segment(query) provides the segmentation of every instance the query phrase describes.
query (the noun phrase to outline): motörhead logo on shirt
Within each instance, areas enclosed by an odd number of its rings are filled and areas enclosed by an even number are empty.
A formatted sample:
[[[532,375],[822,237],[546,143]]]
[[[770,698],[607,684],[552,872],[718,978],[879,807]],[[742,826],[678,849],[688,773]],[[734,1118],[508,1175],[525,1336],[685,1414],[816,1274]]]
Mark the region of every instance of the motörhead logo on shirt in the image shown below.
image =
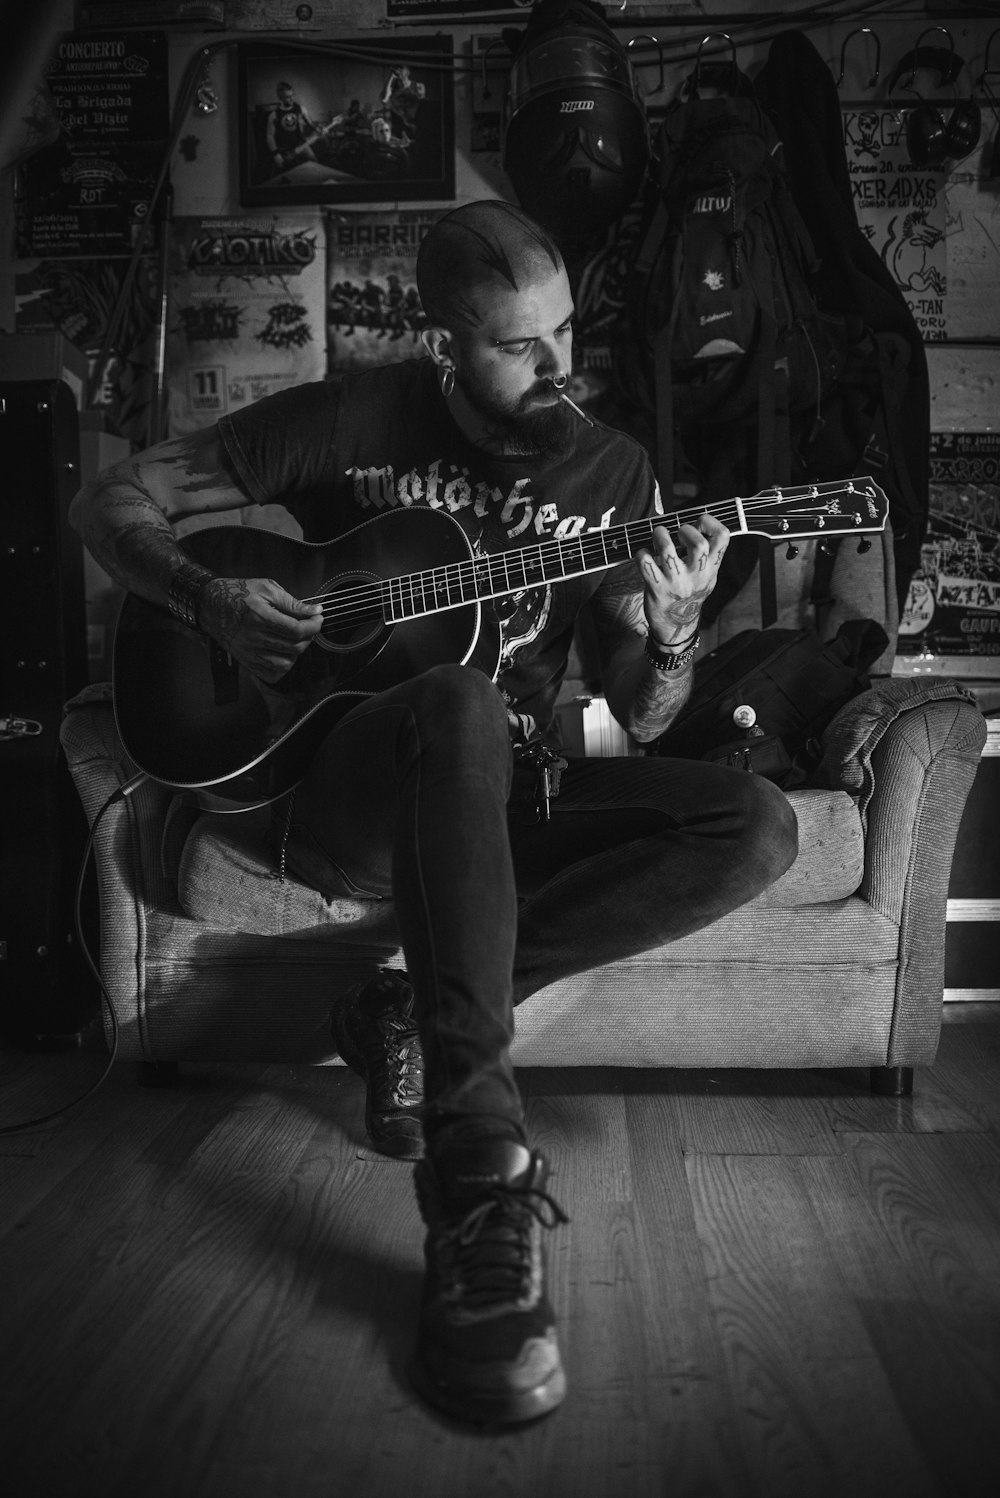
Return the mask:
[[[361,508],[378,510],[419,505],[446,510],[454,515],[467,510],[481,520],[492,519],[511,543],[523,537],[521,544],[528,544],[536,537],[568,540],[585,532],[609,529],[615,510],[614,505],[602,514],[598,525],[588,524],[586,515],[560,515],[556,503],[538,501],[531,491],[531,477],[518,478],[509,489],[472,480],[469,470],[436,458],[422,471],[413,469],[397,477],[392,466],[347,469],[347,476],[352,480],[355,501]]]
[[[464,513],[499,531],[510,544],[530,545],[536,538],[570,539],[586,531],[606,530],[612,523],[614,505],[602,514],[598,525],[588,524],[586,515],[560,516],[556,503],[539,501],[533,493],[531,477],[518,478],[508,489],[473,480],[469,470],[437,458],[420,471],[414,468],[397,477],[392,466],[347,469],[358,507],[379,511],[397,507],[423,506],[446,510],[461,521]],[[501,675],[509,668],[516,653],[535,641],[547,625],[551,610],[551,586],[523,590],[493,601],[502,636]],[[470,538],[476,551],[480,551],[482,523]]]

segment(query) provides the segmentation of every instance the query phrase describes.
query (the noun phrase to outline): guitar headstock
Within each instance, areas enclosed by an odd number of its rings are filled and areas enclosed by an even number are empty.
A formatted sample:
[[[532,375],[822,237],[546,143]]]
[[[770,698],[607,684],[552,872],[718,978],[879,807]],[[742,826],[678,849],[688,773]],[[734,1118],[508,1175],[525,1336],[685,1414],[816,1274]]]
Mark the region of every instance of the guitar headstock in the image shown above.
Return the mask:
[[[801,486],[778,486],[762,491],[751,498],[736,500],[748,533],[785,540],[850,533],[859,534],[884,530],[888,515],[888,502],[884,493],[868,476]]]

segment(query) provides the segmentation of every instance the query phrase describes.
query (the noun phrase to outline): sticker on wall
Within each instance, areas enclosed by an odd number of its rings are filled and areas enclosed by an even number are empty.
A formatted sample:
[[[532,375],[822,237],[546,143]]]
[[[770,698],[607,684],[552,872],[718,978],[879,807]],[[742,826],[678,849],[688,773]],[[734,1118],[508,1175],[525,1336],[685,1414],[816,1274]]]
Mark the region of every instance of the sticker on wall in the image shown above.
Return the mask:
[[[15,282],[15,324],[17,332],[59,332],[86,355],[92,373],[101,355],[110,322],[114,316],[131,263],[125,259],[24,260],[17,267]],[[142,257],[129,281],[127,304],[116,320],[116,334],[87,407],[103,414],[108,431],[142,447],[150,441],[157,327],[160,306],[159,271],[155,257]]]
[[[188,217],[174,221],[167,342],[168,432],[173,436],[210,425],[220,417],[281,389],[321,378],[325,368],[323,258],[319,247],[320,228],[316,221]]]
[[[358,212],[328,212],[325,216],[327,252],[327,353],[330,372],[358,369],[425,355],[419,333],[425,321],[416,286],[416,259],[421,241],[439,214],[433,210],[409,210]]]
[[[911,582],[899,632],[898,657],[933,659],[941,669],[965,676],[1000,677],[1000,433],[934,433],[931,438],[930,511],[928,529],[921,553],[921,564]],[[940,662],[948,657],[946,669]]]

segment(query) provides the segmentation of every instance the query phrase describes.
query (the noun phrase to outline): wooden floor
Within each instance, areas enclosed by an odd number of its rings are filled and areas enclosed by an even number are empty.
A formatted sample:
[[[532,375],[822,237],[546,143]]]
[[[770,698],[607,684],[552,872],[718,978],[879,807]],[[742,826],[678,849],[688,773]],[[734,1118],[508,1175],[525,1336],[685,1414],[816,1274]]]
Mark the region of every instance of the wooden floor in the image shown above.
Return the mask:
[[[188,1069],[177,1091],[139,1090],[127,1065],[79,1112],[50,1132],[0,1138],[0,1483],[6,1498],[688,1498],[925,1498],[1000,1492],[1000,1022],[971,1012],[945,1027],[939,1058],[910,1101],[870,1098],[863,1073],[522,1072],[533,1136],[551,1158],[554,1192],[573,1219],[550,1238],[552,1287],[570,1383],[568,1402],[546,1422],[510,1433],[484,1434],[439,1420],[412,1395],[403,1373],[421,1281],[421,1234],[408,1167],[373,1156],[360,1139],[361,1084],[341,1069],[205,1066]],[[4,1055],[1,1123],[64,1094],[98,1058]]]

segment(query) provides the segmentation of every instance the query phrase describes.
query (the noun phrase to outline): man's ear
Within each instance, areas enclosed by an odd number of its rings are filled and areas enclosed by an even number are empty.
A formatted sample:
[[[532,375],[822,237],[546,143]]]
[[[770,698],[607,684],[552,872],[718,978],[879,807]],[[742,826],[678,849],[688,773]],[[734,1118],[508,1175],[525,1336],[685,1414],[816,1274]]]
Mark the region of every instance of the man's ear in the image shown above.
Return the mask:
[[[455,354],[452,337],[448,330],[437,327],[426,327],[421,332],[421,339],[427,351],[431,357],[438,365],[447,366],[454,366]]]

